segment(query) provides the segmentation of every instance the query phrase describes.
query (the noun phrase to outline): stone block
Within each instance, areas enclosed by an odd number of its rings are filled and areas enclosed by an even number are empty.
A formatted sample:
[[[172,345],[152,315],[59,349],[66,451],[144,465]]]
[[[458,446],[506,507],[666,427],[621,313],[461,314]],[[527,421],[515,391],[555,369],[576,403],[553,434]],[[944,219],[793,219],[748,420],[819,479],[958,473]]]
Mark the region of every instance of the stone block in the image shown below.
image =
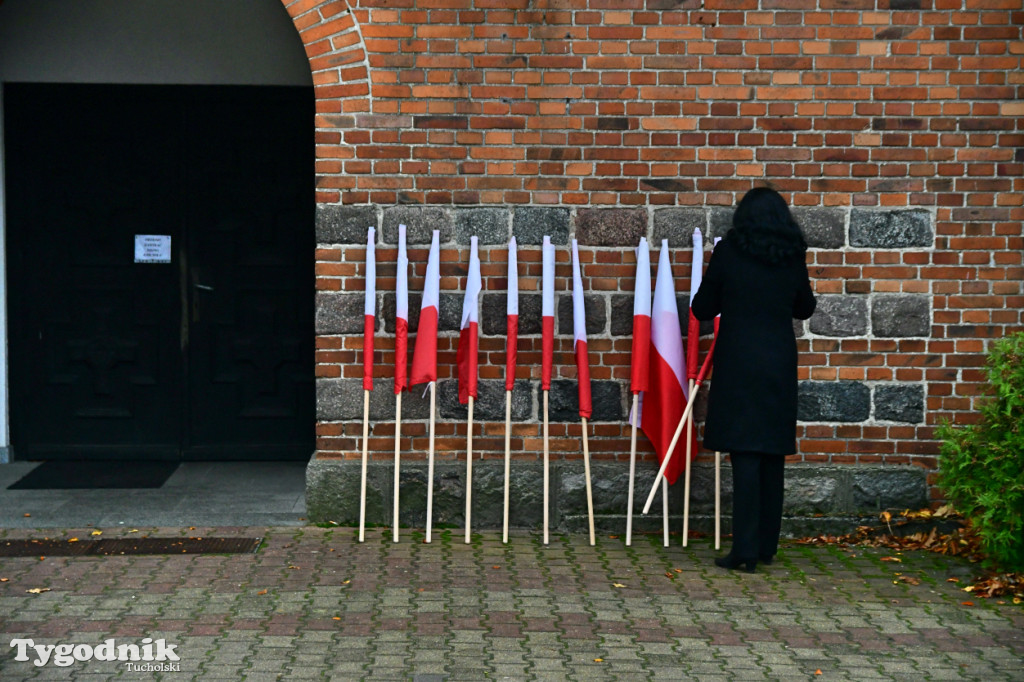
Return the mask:
[[[552,244],[564,245],[569,243],[570,221],[570,213],[568,209],[555,207],[516,207],[513,214],[512,233],[516,238],[518,245],[542,245],[544,235],[549,236]]]
[[[912,467],[900,467],[890,465],[883,467],[858,468],[851,473],[852,481],[853,505],[857,511],[879,511],[887,509],[919,509],[928,505],[928,496],[927,475],[925,470]]]
[[[610,333],[614,336],[628,336],[632,334],[633,312],[634,301],[632,294],[614,294],[610,296],[611,314],[611,328]]]
[[[590,422],[605,421],[624,421],[626,411],[623,405],[623,386],[620,382],[608,380],[591,380],[591,393],[593,412]],[[549,421],[577,422],[580,420],[578,402],[578,385],[576,380],[553,380],[549,396]]]
[[[669,248],[692,248],[692,241],[693,231],[699,228],[703,234],[707,232],[707,213],[703,208],[691,207],[658,208],[654,212],[654,225],[652,243],[656,248],[660,248],[663,240],[668,238]],[[705,250],[710,250],[710,245],[705,243]]]
[[[316,239],[319,244],[365,244],[367,240],[368,227],[378,227],[377,209],[373,205],[355,205],[317,204],[316,209],[315,221]],[[380,237],[378,233],[378,242]]]
[[[504,422],[505,414],[505,380],[479,380],[478,385],[478,397],[474,402],[474,421],[483,421]],[[438,413],[440,417],[447,419],[464,420],[468,419],[468,405],[460,404],[458,398],[458,380],[453,379],[438,381]],[[512,410],[511,417],[513,421],[525,421],[533,418],[534,384],[527,379],[518,379],[515,383],[512,395]]]
[[[365,298],[363,293],[346,293],[318,292],[315,297],[315,329],[317,334],[362,334],[364,327],[364,310]],[[379,329],[381,321],[376,319],[375,324]]]
[[[708,221],[708,232],[705,236],[705,242],[713,245],[715,237],[720,237],[724,238],[727,232],[732,229],[732,220],[735,212],[735,208],[729,207],[712,207],[709,212]]]
[[[640,238],[647,235],[647,209],[601,208],[603,209],[579,209],[576,221],[576,237],[581,245],[600,246],[637,246]]]
[[[362,379],[317,378],[316,385],[317,418],[325,421],[348,420],[363,421],[363,394]],[[374,389],[370,394],[370,421],[394,421],[396,402],[394,391],[393,368],[387,367],[389,377],[374,377]],[[422,388],[416,388],[403,393],[402,420],[429,419],[429,393],[424,397]]]
[[[845,478],[828,468],[811,469],[788,466],[786,472],[784,503],[784,515],[817,514],[837,511],[837,505],[843,506],[840,493]]]
[[[934,243],[934,227],[931,213],[924,210],[911,210],[877,211],[853,208],[850,218],[850,245],[856,247],[895,249],[913,247],[932,247]]]
[[[868,327],[868,308],[866,298],[862,296],[844,295],[822,295],[817,297],[817,307],[809,322],[809,328],[812,333],[825,336],[840,337],[858,336],[866,334]]]
[[[874,415],[876,420],[892,421],[919,424],[924,421],[924,389],[922,385],[877,385],[874,390]]]
[[[483,294],[482,299],[481,325],[484,335],[494,335],[505,336],[507,329],[507,298],[505,293]],[[519,304],[518,332],[520,336],[542,334],[542,296],[538,294],[529,294],[519,293]]]
[[[799,383],[798,400],[798,420],[805,421],[859,422],[868,419],[870,412],[870,390],[863,383],[850,381],[827,382],[805,381]]]
[[[826,207],[792,207],[791,212],[794,218],[800,226],[809,248],[831,249],[842,248],[845,244],[845,214],[842,209]]]
[[[433,230],[439,230],[439,243],[444,244],[451,241],[454,236],[454,221],[451,209],[437,206],[416,206],[400,205],[385,208],[383,214],[381,236],[383,242],[389,244],[397,244],[399,224],[405,224],[407,228],[406,233],[408,245],[419,244],[430,244]]]
[[[439,306],[440,306],[438,323],[439,331],[459,331],[461,327],[462,311],[464,299],[464,293],[447,293],[441,292],[439,299]]]
[[[471,236],[477,236],[479,245],[509,244],[509,211],[504,208],[466,208],[455,210],[455,230],[456,242],[461,245],[469,245]]]
[[[878,294],[871,299],[871,322],[873,335],[879,337],[902,337],[929,336],[931,332],[930,296],[926,294]]]
[[[593,294],[584,294],[584,306],[586,321],[586,334],[591,335],[603,334],[605,331],[607,315],[605,308],[605,296]],[[573,333],[573,303],[571,294],[556,295],[557,334],[571,337]]]

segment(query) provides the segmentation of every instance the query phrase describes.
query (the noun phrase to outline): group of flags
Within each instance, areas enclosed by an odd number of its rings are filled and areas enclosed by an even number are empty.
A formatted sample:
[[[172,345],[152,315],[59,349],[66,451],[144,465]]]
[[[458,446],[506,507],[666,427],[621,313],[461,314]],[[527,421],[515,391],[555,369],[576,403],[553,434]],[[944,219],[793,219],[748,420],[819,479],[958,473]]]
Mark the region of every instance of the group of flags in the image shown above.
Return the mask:
[[[667,240],[663,240],[652,298],[649,243],[642,237],[636,252],[637,267],[634,294],[631,383],[632,393],[642,398],[630,421],[645,431],[661,462],[669,448],[698,373],[699,323],[689,311],[686,348],[683,343]],[[396,395],[412,385],[437,381],[437,348],[439,305],[439,231],[433,230],[427,264],[418,328],[410,373],[405,372],[408,350],[408,260],[406,254],[406,225],[400,225],[396,285],[396,326],[394,388]],[[459,401],[463,403],[478,396],[477,365],[479,296],[482,286],[476,236],[472,236],[457,355]],[[579,415],[589,420],[592,407],[582,276],[576,239],[572,241],[573,350],[577,368]],[[542,390],[551,389],[554,341],[554,247],[545,235],[542,246]],[[508,249],[507,325],[505,390],[513,390],[517,358],[518,316],[517,244],[513,236]],[[372,390],[375,281],[375,229],[370,227],[367,241],[364,328],[364,390]],[[690,286],[690,302],[701,284],[703,268],[703,241],[699,228],[694,231]],[[687,467],[688,457],[675,457],[663,475],[672,484]],[[691,457],[697,452],[695,430],[690,429]]]

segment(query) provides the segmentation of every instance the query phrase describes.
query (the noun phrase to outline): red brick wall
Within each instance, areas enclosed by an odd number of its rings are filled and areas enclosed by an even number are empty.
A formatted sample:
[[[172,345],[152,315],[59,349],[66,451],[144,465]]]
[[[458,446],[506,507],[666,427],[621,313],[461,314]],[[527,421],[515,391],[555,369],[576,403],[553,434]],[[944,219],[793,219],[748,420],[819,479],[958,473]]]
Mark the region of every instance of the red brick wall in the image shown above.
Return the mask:
[[[806,461],[907,463],[935,467],[934,427],[943,419],[967,423],[983,387],[984,354],[991,340],[1021,327],[1024,133],[1022,8],[1019,0],[348,0],[284,0],[309,53],[317,96],[318,306],[318,374],[324,396],[346,394],[359,372],[361,335],[340,320],[360,294],[366,222],[379,226],[378,287],[382,307],[394,281],[394,222],[408,218],[446,226],[441,289],[459,292],[468,258],[464,239],[487,219],[495,243],[481,248],[486,293],[504,291],[505,244],[523,207],[563,208],[569,235],[580,237],[586,287],[605,318],[590,344],[593,378],[620,384],[619,412],[626,410],[629,337],[614,328],[624,295],[632,291],[635,236],[671,237],[677,292],[688,291],[689,230],[695,223],[721,234],[729,209],[750,187],[770,182],[819,230],[807,256],[815,289],[834,313],[799,327],[802,389],[823,411],[800,423],[799,457]],[[362,413],[324,409],[318,427],[320,456],[348,456],[356,453]],[[628,427],[620,420],[594,421],[591,445],[595,459],[628,457]],[[528,384],[532,410],[514,426],[519,457],[538,457],[537,386]],[[451,417],[439,420],[439,457],[456,459],[463,451],[465,422]],[[500,379],[504,337],[495,332],[482,339],[481,377]],[[579,457],[579,423],[566,420],[552,426],[553,451]],[[523,295],[539,292],[539,246],[526,245],[520,251]],[[539,380],[539,335],[521,340],[519,378]],[[485,422],[475,444],[487,456],[502,456],[501,419]],[[393,422],[375,419],[371,445],[381,458],[393,454]],[[392,335],[383,319],[377,338],[378,377],[390,377]],[[556,359],[560,375],[572,378],[571,329],[560,328]],[[442,377],[453,377],[455,333],[447,330],[439,342]],[[426,245],[410,245],[411,291],[421,290]],[[406,425],[411,456],[425,452],[424,419]],[[559,248],[559,290],[568,291],[568,251]],[[920,396],[921,418],[898,407]],[[467,207],[493,207],[494,213],[473,215]],[[439,208],[426,216],[406,206]]]

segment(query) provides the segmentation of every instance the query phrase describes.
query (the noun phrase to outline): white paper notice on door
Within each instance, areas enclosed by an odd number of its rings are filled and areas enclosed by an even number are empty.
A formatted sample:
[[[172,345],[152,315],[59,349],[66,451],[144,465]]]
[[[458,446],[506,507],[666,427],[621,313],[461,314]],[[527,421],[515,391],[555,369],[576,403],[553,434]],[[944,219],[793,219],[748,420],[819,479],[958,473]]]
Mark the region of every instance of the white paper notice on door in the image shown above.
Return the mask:
[[[135,237],[135,263],[171,263],[171,235],[137,235]]]

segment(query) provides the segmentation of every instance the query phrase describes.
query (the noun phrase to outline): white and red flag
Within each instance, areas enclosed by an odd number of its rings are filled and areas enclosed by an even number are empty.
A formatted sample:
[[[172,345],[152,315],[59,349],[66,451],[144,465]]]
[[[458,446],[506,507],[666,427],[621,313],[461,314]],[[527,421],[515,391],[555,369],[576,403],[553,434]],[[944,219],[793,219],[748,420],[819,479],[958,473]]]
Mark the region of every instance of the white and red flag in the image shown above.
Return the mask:
[[[437,345],[439,302],[439,231],[434,229],[429,253],[416,338],[409,381],[410,385],[437,381]]]
[[[688,314],[687,346],[686,350],[687,364],[687,378],[691,381],[696,379],[699,369],[698,365],[700,326],[699,322],[692,312],[692,302],[701,284],[703,269],[703,242],[701,230],[697,227],[692,234],[693,246],[691,267],[690,290]]]
[[[544,236],[542,248],[542,390],[549,390],[551,386],[554,342],[554,267],[555,256],[553,247],[548,236]]]
[[[518,327],[518,279],[517,256],[517,243],[513,235],[508,248],[507,301],[507,328],[506,351],[506,390],[510,391],[514,389],[515,376],[517,361]]]
[[[651,344],[649,390],[645,392],[641,426],[662,462],[669,447],[676,428],[683,416],[688,392],[686,382],[686,363],[669,255],[667,238],[662,243],[651,315]],[[686,468],[686,457],[672,457],[664,474],[671,485]]]
[[[649,361],[651,334],[651,316],[652,312],[651,291],[651,277],[649,247],[647,239],[642,237],[636,251],[637,263],[634,292],[633,328],[631,370],[631,391],[635,395],[648,390],[649,382]]]
[[[396,278],[395,363],[394,391],[397,396],[408,386],[407,366],[408,344],[408,261],[406,249],[406,228],[405,224],[399,224],[399,237]]]
[[[373,362],[375,319],[375,300],[376,296],[375,285],[376,274],[375,259],[375,228],[369,227],[365,260],[365,270],[364,334],[363,355],[363,390],[373,390]]]
[[[577,368],[579,413],[582,418],[589,419],[592,414],[592,405],[586,330],[583,290],[577,240],[573,239],[572,248],[573,286],[572,290],[573,312],[574,351]]]
[[[478,300],[482,284],[481,279],[480,264],[477,252],[478,237],[472,235],[470,249],[470,262],[464,299],[459,341],[457,350],[458,384],[459,402],[465,404],[470,397],[476,398],[478,394],[478,328],[479,324],[478,309]]]

